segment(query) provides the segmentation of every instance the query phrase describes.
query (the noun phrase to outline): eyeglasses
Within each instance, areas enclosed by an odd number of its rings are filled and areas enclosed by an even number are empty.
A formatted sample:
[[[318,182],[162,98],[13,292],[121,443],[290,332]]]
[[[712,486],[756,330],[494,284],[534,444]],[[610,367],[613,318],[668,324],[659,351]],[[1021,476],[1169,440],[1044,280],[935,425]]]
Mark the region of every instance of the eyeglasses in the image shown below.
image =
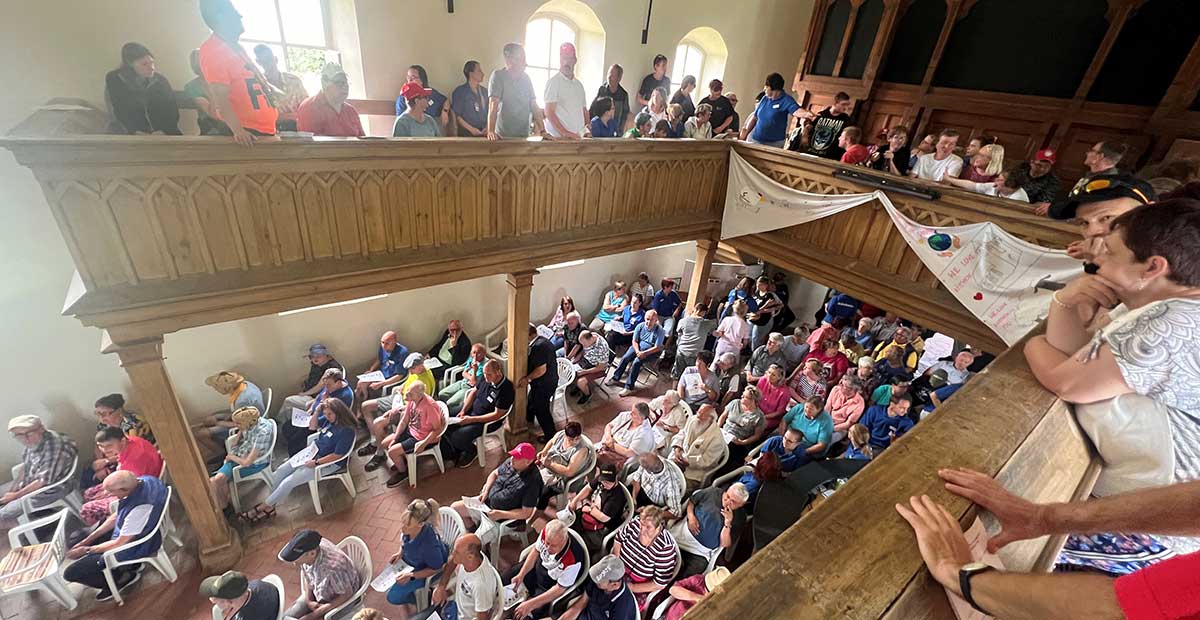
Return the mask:
[[[33,429],[25,431],[12,431],[11,434],[13,438],[20,439],[28,437],[35,435],[38,431]]]

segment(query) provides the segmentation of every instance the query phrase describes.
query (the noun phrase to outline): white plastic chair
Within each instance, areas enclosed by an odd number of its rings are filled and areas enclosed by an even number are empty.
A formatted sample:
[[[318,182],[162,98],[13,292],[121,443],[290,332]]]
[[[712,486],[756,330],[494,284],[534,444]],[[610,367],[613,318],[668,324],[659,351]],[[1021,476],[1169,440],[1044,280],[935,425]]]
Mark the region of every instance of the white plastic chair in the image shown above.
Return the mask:
[[[363,597],[369,586],[373,576],[371,554],[365,542],[357,536],[348,536],[338,543],[337,547],[347,555],[358,570],[361,583],[356,593],[345,602],[325,614],[324,619],[331,620],[341,615],[344,610],[352,607],[356,609],[362,606]],[[303,572],[301,575],[301,592],[307,591],[307,581]]]
[[[521,541],[522,546],[528,546],[531,542],[530,535],[533,531],[533,522],[538,516],[537,510],[526,520],[514,519],[505,519],[497,522],[493,521],[496,527],[495,538],[491,545],[491,561],[494,566],[498,563],[501,545],[506,538],[513,538]],[[483,518],[489,518],[484,513]]]
[[[49,543],[49,553],[39,562],[25,567],[16,573],[5,576],[5,581],[23,573],[41,574],[34,579],[14,586],[0,586],[0,593],[5,595],[36,590],[44,591],[69,610],[76,609],[77,602],[61,572],[61,566],[65,557],[65,525],[70,511],[65,508],[56,513],[15,527],[9,530],[10,554],[20,548],[39,544],[34,530],[56,523],[54,532]],[[22,536],[31,541],[30,545],[22,545]]]
[[[588,437],[581,435],[581,438],[588,453],[587,459],[581,469],[576,475],[566,479],[559,478],[562,482],[563,488],[562,492],[558,495],[557,506],[560,509],[566,507],[568,500],[569,493],[573,485],[581,481],[586,480],[587,476],[595,469],[597,462],[596,449]]]
[[[650,617],[653,620],[660,620],[666,617],[668,611],[673,603],[677,602],[676,598],[668,594],[667,598],[660,604],[656,607]]]
[[[435,460],[441,473],[445,474],[445,468],[444,461],[440,447],[440,442],[445,436],[446,430],[448,430],[448,420],[449,416],[448,407],[444,402],[439,401],[435,401],[441,413],[443,421],[443,432],[438,442],[431,443],[420,453],[405,453],[408,471],[408,477],[410,488],[416,488],[417,470],[417,460],[421,457],[433,457]]]
[[[572,586],[550,602],[549,608],[552,618],[561,613],[564,608],[559,608],[560,604],[573,596],[587,578],[591,560],[585,543],[580,535],[572,529],[567,528],[567,532],[571,539],[582,549],[583,553],[581,560],[582,564],[580,572]],[[521,552],[516,566],[522,565],[530,553],[534,551],[536,545],[528,545]]]
[[[565,421],[569,417],[570,413],[565,401],[565,394],[567,387],[574,384],[575,380],[575,364],[565,358],[556,358],[558,382],[552,403],[552,415],[555,419],[556,423],[560,421]],[[556,415],[560,403],[562,411],[561,417]]]
[[[16,518],[19,524],[29,523],[35,512],[51,510],[58,508],[66,508],[78,518],[82,507],[81,495],[78,490],[72,490],[60,498],[44,504],[39,504],[35,501],[39,496],[43,496],[52,491],[75,483],[79,460],[78,455],[74,459],[69,472],[60,480],[24,496],[17,500],[21,508],[21,514]],[[19,463],[12,468],[12,481],[20,480],[24,473],[24,463]]]
[[[441,382],[438,387],[442,389],[462,379],[464,374],[464,369],[462,365],[453,366],[446,370],[444,374]]]
[[[263,454],[259,455],[253,465],[266,464],[264,468],[257,472],[250,474],[241,473],[247,468],[240,466],[235,466],[232,471],[232,475],[228,483],[230,487],[230,499],[236,512],[242,512],[240,496],[238,489],[239,484],[255,481],[261,481],[269,487],[274,486],[274,480],[271,468],[271,463],[278,436],[278,427],[276,421],[265,417],[270,424],[271,428],[271,437],[270,448]],[[226,450],[231,453],[237,441],[237,429],[235,429],[226,442]]]
[[[262,578],[262,581],[271,585],[275,588],[278,594],[278,604],[277,606],[278,612],[275,620],[283,620],[287,606],[284,585],[280,577],[274,574],[270,574]],[[225,620],[220,608],[214,605],[212,609],[212,616],[213,620]]]
[[[169,557],[165,551],[165,545],[161,544],[156,553],[150,556],[120,560],[116,557],[118,553],[142,544],[161,532],[165,521],[169,518],[170,501],[174,490],[168,486],[163,509],[155,526],[149,533],[142,537],[103,553],[102,558],[104,564],[103,573],[109,590],[120,607],[125,602],[116,585],[113,570],[122,566],[132,566],[140,564],[149,564],[161,573],[170,582],[177,581],[177,574]]]
[[[317,466],[314,479],[310,480],[308,484],[315,511],[318,515],[323,514],[323,508],[320,497],[318,486],[320,482],[330,480],[338,480],[343,484],[352,498],[356,497],[357,491],[350,473],[349,460],[356,450],[356,441],[350,450],[340,458],[330,463]],[[313,443],[317,437],[315,433],[308,437],[308,444]],[[342,466],[342,471],[338,471],[338,466]]]
[[[504,348],[506,341],[506,323],[502,322],[498,327],[485,334],[484,343],[487,350],[487,356],[492,359],[502,362],[507,362],[507,352]],[[498,347],[501,352],[495,352]]]
[[[702,488],[709,486],[718,487],[739,480],[744,473],[746,473],[753,471],[753,467],[749,465],[744,465],[713,480]]]
[[[704,488],[709,486],[712,484],[712,480],[716,473],[722,469],[725,466],[729,459],[730,453],[728,444],[722,444],[723,454],[711,471],[706,474],[702,480],[699,488]]]
[[[610,543],[615,538],[617,531],[622,527],[631,522],[634,517],[636,510],[634,499],[631,493],[626,485],[618,482],[617,486],[626,495],[626,503],[621,523],[602,539],[601,549],[610,549]]]
[[[506,427],[508,416],[511,411],[511,407],[499,421],[500,423],[497,429],[492,431],[487,431],[485,425],[485,431],[476,441],[477,459],[480,467],[486,469],[486,442],[487,437],[498,437],[502,447],[502,453],[507,452],[506,431]]]
[[[260,415],[265,417],[271,414],[267,413],[272,411],[271,407],[273,398],[273,388],[267,387],[264,393],[264,399],[265,411],[260,412]]]

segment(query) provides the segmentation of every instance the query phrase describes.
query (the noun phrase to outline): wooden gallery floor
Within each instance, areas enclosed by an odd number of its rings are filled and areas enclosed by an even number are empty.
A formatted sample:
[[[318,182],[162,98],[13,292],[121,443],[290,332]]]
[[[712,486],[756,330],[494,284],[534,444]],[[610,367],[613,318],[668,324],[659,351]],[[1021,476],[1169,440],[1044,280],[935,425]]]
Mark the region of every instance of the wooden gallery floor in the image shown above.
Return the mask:
[[[370,547],[376,574],[399,547],[400,527],[397,518],[412,498],[432,497],[444,505],[465,495],[477,494],[487,474],[501,462],[499,442],[491,442],[487,449],[486,469],[475,464],[462,470],[447,462],[448,471],[442,476],[431,458],[419,462],[420,476],[416,490],[406,484],[396,489],[385,488],[386,469],[363,472],[364,459],[354,456],[352,470],[358,493],[353,501],[337,482],[323,483],[324,515],[316,516],[306,486],[294,490],[271,521],[255,526],[236,523],[246,552],[236,568],[253,578],[273,573],[282,577],[289,601],[299,593],[299,575],[295,568],[277,560],[277,553],[297,528],[312,527],[335,542],[350,534],[361,537]],[[182,526],[185,550],[167,546],[180,578],[174,583],[167,583],[154,569],[147,566],[141,583],[127,593],[125,606],[95,602],[94,591],[72,586],[80,606],[68,612],[50,598],[37,593],[14,594],[0,598],[0,616],[5,620],[65,620],[73,617],[94,620],[164,619],[179,620],[210,620],[212,606],[196,592],[204,575],[195,561],[194,542],[186,526]],[[617,388],[609,388],[610,400],[596,394],[583,411],[574,404],[574,398],[567,397],[573,419],[580,420],[588,437],[600,438],[605,424],[620,411],[629,409],[636,402],[661,393],[668,386],[663,382],[627,398],[616,397]],[[242,493],[246,506],[266,495],[261,486],[252,484]],[[365,604],[389,611],[384,595],[368,589]],[[511,541],[504,547],[501,571],[517,557],[519,543]],[[181,508],[175,506],[177,523],[183,520]]]

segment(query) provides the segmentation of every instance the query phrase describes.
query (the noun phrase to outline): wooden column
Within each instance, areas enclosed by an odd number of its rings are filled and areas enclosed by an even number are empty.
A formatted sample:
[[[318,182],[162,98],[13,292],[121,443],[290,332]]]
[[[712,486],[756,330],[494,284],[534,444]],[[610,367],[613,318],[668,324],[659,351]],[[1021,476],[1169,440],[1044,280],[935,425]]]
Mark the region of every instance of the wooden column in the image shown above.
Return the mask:
[[[902,11],[902,0],[884,0],[884,10],[880,23],[879,29],[873,42],[872,49],[866,65],[862,79],[866,92],[864,97],[868,99],[876,86],[878,73],[882,62],[889,52]]]
[[[508,293],[507,298],[507,325],[506,325],[508,377],[515,383],[528,372],[528,348],[529,344],[528,329],[530,321],[530,300],[535,270],[507,274]],[[520,435],[527,431],[526,409],[527,395],[526,389],[518,388],[508,422],[509,430],[515,435]]]
[[[967,12],[974,4],[974,0],[965,0],[968,4],[964,8],[964,0],[946,0],[947,8],[944,23],[937,42],[933,51],[921,85],[918,97],[910,109],[906,117],[914,120],[923,108],[938,66],[943,55],[950,35],[959,18]],[[920,125],[913,130],[915,135],[926,131],[925,127],[928,125],[928,114],[921,117]]]
[[[828,12],[835,0],[824,0],[814,4],[813,13],[811,17],[807,42],[798,62],[797,69],[793,79],[793,89],[799,92],[801,82],[808,73],[809,68],[807,64],[809,58],[815,56],[816,50],[819,45]],[[806,105],[802,92],[801,96],[800,103]]]
[[[704,300],[704,292],[707,286],[707,282],[712,263],[715,257],[718,245],[717,241],[709,239],[701,239],[696,241],[696,252],[695,263],[688,289],[688,304],[689,308],[698,302]]]
[[[228,570],[241,558],[242,548],[236,531],[229,527],[209,486],[208,472],[165,367],[162,352],[162,336],[152,339],[122,343],[114,343],[113,347],[131,381],[142,412],[154,432],[160,450],[169,467],[171,483],[182,503],[199,540],[199,560],[208,573]]]
[[[843,36],[835,62],[831,77],[841,77],[841,72],[858,15],[860,9],[865,0],[850,0],[851,4],[851,12],[844,31]]]

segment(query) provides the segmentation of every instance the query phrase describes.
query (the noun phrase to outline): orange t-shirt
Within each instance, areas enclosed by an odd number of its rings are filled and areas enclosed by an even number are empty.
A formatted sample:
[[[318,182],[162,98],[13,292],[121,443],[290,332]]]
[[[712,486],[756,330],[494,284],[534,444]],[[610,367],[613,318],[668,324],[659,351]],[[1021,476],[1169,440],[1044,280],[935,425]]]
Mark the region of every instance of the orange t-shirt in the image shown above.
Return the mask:
[[[241,48],[222,40],[214,34],[200,47],[199,59],[204,79],[210,84],[223,84],[228,85],[230,104],[244,128],[271,135],[275,134],[278,112],[266,95],[267,87],[259,79],[252,62]]]

